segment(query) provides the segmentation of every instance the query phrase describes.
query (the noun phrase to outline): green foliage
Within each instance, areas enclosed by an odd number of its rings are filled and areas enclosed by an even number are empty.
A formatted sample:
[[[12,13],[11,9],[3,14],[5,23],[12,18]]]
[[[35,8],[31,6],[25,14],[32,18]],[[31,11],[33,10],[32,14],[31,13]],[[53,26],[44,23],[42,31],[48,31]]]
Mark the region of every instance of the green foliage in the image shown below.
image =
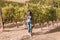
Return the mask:
[[[51,5],[46,5],[48,4],[44,5],[43,5],[45,2],[45,0],[30,0],[29,4],[30,4],[29,10],[30,9],[32,13],[32,22],[34,23],[38,23],[52,21],[60,18],[60,12],[59,8],[54,8],[56,7],[52,6],[54,3]],[[10,2],[4,1],[6,2],[1,1],[3,2],[0,1],[1,6],[0,4],[1,8],[2,6],[2,11],[3,21],[8,22],[10,22],[15,21],[15,22],[19,21],[23,21],[25,19],[24,15],[25,17],[25,13],[27,13],[28,8],[27,10],[27,5],[26,5],[19,3],[14,2]],[[4,4],[3,5],[3,3],[4,3]]]
[[[2,8],[2,11],[3,21],[7,22],[18,21],[22,21],[24,19],[24,15],[25,11],[26,10],[22,9],[24,7],[16,6],[15,6],[11,4],[8,5]]]
[[[30,3],[34,3],[35,4],[39,3],[44,4],[46,0],[30,0]]]
[[[56,9],[54,7],[50,6],[46,6],[42,5],[43,6],[37,5],[39,6],[34,5],[30,5],[33,6],[29,9],[32,11],[33,19],[33,21],[31,22],[35,23],[39,23],[43,22],[47,21],[45,22],[56,20],[57,19],[56,16]]]
[[[58,19],[60,19],[60,8],[57,8],[56,10],[57,14],[56,14]]]

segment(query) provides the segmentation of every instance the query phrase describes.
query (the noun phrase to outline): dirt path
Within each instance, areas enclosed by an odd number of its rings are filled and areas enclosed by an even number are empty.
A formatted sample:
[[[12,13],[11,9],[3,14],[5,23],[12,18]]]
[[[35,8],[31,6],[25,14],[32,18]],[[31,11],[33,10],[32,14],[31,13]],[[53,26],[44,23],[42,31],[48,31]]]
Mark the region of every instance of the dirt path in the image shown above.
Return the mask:
[[[43,28],[43,30],[41,30],[41,28],[37,28],[35,29],[35,28],[33,29],[33,36],[32,37],[28,36],[28,33],[26,29],[21,29],[21,28],[10,28],[10,29],[4,29],[4,31],[3,32],[0,32],[0,40],[60,40],[60,27],[56,27],[56,28],[50,27],[49,31],[48,31],[48,28]],[[48,31],[48,32],[47,31]]]

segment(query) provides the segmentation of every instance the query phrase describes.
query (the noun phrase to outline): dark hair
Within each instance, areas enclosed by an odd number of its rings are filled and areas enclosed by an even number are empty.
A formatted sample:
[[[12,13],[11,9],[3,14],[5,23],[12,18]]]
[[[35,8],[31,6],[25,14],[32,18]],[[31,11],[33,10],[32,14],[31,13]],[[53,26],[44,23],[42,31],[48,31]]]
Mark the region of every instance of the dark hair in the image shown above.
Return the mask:
[[[32,13],[29,9],[28,12],[30,12],[30,16],[32,16]]]
[[[31,19],[32,21],[32,13],[29,9],[28,12],[30,12]]]

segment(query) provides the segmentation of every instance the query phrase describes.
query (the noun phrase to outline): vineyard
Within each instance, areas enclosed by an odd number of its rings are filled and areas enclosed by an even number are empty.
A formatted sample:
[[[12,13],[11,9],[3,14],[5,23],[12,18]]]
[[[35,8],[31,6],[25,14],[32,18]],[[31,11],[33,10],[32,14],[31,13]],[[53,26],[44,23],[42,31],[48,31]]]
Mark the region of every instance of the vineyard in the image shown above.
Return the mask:
[[[29,3],[29,9],[31,10],[32,14],[32,22],[33,24],[40,23],[38,24],[51,21],[55,20],[56,22],[58,18],[59,21],[60,17],[60,1],[59,0],[55,1],[57,0],[50,0],[50,2],[47,0],[36,0],[38,1],[34,0],[30,0]],[[21,3],[9,1],[4,1],[0,0],[0,6],[2,9],[2,15],[3,21],[4,23],[8,23],[15,22],[15,23],[20,22],[25,20],[25,13],[26,15],[28,8],[27,10],[27,6],[26,3]]]
[[[28,2],[24,3],[20,2],[22,3],[19,2],[22,0],[15,0],[17,1],[13,0],[7,0],[9,1],[5,0],[0,0],[0,40],[60,40],[60,0],[29,0]],[[29,36],[27,31],[28,31],[26,23],[25,16],[27,13],[28,9],[31,10],[32,14],[32,25],[33,23],[32,28],[32,36],[31,37]]]

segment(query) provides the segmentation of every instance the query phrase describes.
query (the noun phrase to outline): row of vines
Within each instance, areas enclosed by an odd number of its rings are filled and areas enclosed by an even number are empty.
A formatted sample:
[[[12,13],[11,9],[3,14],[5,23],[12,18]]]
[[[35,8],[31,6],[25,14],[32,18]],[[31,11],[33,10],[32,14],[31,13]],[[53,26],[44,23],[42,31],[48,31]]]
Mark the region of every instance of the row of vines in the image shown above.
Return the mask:
[[[33,18],[32,21],[34,23],[39,23],[51,21],[55,20],[60,19],[60,8],[53,6],[53,4],[51,5],[44,4],[47,2],[43,1],[40,1],[40,2],[36,0],[37,1],[32,2],[34,1],[30,1],[29,3],[30,5],[29,9],[31,10],[33,16],[31,17]],[[0,5],[2,8],[2,15],[4,23],[5,22],[9,22],[7,23],[11,22],[15,21],[14,22],[20,21],[24,21],[25,17],[25,15],[27,12],[27,6],[24,4],[19,3],[15,3],[9,2],[11,3],[7,2],[2,2],[5,4],[0,3],[1,4],[3,5]],[[1,1],[0,0],[0,2],[1,2]],[[35,4],[35,2],[36,2],[36,3]],[[54,3],[54,5],[55,5],[55,4]]]

